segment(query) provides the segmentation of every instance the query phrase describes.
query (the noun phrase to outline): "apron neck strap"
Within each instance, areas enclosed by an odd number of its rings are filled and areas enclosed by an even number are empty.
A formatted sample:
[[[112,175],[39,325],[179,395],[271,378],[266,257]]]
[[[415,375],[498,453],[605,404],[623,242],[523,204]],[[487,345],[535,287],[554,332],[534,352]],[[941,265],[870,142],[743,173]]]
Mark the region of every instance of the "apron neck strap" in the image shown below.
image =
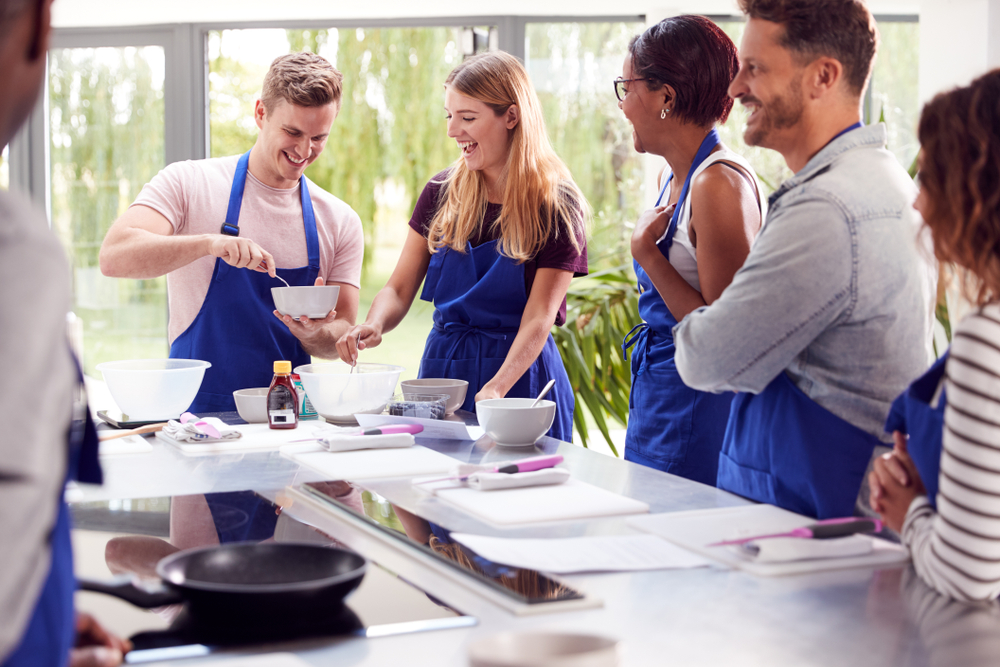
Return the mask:
[[[721,142],[717,131],[713,127],[702,141],[696,153],[684,182],[667,231],[659,246],[664,255],[668,253],[673,241],[683,206],[689,191],[692,178],[698,168]],[[667,186],[673,177],[672,173],[661,193],[656,205],[659,205]]]

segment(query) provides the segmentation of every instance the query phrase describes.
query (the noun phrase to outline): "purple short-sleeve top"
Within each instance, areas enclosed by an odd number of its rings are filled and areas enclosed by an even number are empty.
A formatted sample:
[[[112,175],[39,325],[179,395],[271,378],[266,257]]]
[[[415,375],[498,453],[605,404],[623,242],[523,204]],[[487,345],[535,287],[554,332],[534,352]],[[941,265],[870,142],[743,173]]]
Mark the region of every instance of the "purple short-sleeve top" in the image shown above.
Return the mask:
[[[533,258],[524,263],[525,293],[529,294],[538,268],[548,268],[571,271],[575,277],[587,275],[587,255],[585,234],[582,226],[577,226],[577,239],[582,249],[578,252],[566,234],[551,237],[548,241]],[[449,175],[446,171],[440,173],[427,183],[416,203],[409,226],[426,238],[428,235],[430,224],[437,210],[442,187],[442,181]],[[498,239],[499,230],[492,227],[492,223],[498,218],[502,208],[500,204],[489,203],[478,233],[469,241],[473,247]],[[555,326],[562,326],[566,320],[566,301],[564,297],[556,317]],[[556,229],[566,227],[560,224]]]

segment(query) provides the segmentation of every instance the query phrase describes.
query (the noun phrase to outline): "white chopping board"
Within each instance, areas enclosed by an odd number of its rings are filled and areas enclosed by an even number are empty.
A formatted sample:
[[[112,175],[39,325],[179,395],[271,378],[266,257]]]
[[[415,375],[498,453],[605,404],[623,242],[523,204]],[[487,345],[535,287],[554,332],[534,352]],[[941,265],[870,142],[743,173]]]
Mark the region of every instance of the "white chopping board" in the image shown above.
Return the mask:
[[[354,480],[425,475],[450,472],[458,463],[455,459],[418,445],[402,448],[359,450],[333,453],[321,449],[318,445],[305,443],[287,445],[281,448],[282,455],[322,473],[328,480]]]
[[[241,433],[242,437],[236,439],[211,442],[181,442],[168,436],[161,431],[156,433],[156,437],[190,455],[217,454],[217,453],[256,450],[276,450],[294,440],[309,438],[314,436],[313,427],[301,422],[296,429],[272,429],[266,424],[247,424],[235,425],[231,427]]]
[[[485,491],[480,491],[465,487],[436,490],[436,496],[493,524],[510,525],[592,518],[649,512],[649,506],[645,503],[570,478],[564,484]]]
[[[863,555],[782,562],[756,562],[742,555],[739,549],[731,546],[707,547],[714,542],[751,536],[785,532],[814,523],[814,519],[766,504],[669,513],[630,518],[626,522],[634,528],[657,535],[683,547],[729,566],[760,576],[777,576],[858,567],[888,567],[905,563],[909,557],[903,546],[867,536],[853,536],[872,541],[872,552]]]

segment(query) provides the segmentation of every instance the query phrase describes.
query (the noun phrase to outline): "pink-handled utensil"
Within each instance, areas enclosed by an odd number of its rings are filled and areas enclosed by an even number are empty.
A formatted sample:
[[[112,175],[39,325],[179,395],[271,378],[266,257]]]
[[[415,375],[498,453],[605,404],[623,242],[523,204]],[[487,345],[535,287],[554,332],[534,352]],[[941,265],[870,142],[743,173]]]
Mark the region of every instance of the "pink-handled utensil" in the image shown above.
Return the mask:
[[[554,467],[563,461],[563,457],[559,455],[547,455],[517,460],[507,464],[494,466],[483,466],[479,465],[469,466],[459,475],[422,481],[417,484],[425,484],[446,481],[464,481],[472,474],[480,472],[494,472],[514,474],[514,473],[527,472]]]
[[[808,539],[829,539],[861,533],[870,533],[882,531],[883,523],[877,519],[854,517],[821,520],[813,524],[781,533],[760,535],[743,538],[722,541],[706,545],[710,547],[733,545],[739,545],[758,540],[785,537]]]
[[[387,424],[378,427],[362,428],[332,432],[327,434],[324,437],[331,437],[343,436],[347,437],[377,435],[396,434],[402,433],[417,434],[423,431],[424,427],[419,424]],[[289,441],[291,443],[323,440],[323,437],[314,437]]]

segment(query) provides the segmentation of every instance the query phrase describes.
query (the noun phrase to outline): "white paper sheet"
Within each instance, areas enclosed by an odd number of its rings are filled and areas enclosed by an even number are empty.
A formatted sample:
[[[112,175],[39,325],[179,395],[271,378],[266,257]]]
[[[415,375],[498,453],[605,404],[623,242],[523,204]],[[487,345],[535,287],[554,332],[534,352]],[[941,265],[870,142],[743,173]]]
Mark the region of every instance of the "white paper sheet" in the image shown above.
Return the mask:
[[[359,450],[333,453],[322,450],[319,445],[303,443],[286,445],[280,448],[281,454],[299,463],[310,467],[324,475],[327,480],[355,480],[412,476],[445,473],[455,465],[456,461],[448,456],[418,445],[409,448]]]
[[[554,539],[529,539],[493,537],[452,532],[451,537],[488,560],[507,565],[557,574],[584,572],[600,572],[695,568],[709,565],[709,560],[652,535],[595,536]]]
[[[387,424],[421,424],[425,430],[415,436],[443,439],[462,440],[477,440],[485,433],[480,426],[467,425],[463,421],[447,419],[437,420],[381,414],[377,415],[369,414],[356,414],[355,417],[362,428],[369,428]]]

